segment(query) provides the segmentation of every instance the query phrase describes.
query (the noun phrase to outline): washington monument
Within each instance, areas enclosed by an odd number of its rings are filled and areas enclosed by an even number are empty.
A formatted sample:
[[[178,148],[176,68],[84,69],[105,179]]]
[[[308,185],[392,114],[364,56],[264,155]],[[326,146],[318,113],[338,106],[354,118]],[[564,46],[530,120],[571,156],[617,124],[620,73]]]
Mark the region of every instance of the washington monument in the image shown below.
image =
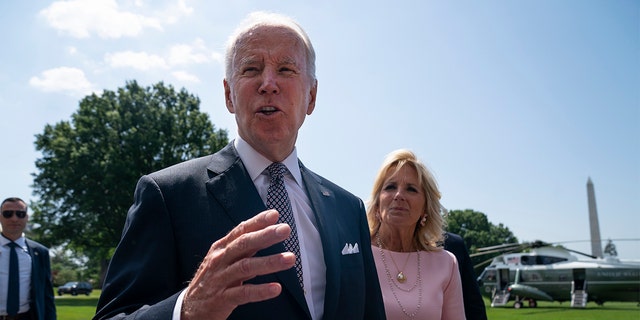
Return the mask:
[[[599,225],[596,204],[594,186],[589,176],[587,183],[588,208],[589,212],[590,229],[591,245],[592,255],[601,258],[603,257]]]

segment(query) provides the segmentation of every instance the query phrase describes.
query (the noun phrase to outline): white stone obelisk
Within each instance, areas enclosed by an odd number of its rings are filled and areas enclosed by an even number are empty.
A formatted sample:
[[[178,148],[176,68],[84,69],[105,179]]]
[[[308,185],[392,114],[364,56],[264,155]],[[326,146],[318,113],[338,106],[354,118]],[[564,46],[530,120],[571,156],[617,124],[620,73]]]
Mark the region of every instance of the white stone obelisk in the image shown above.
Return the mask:
[[[590,229],[591,245],[592,255],[601,258],[603,257],[598,217],[596,205],[595,193],[593,184],[589,176],[587,186],[588,205],[589,215]]]

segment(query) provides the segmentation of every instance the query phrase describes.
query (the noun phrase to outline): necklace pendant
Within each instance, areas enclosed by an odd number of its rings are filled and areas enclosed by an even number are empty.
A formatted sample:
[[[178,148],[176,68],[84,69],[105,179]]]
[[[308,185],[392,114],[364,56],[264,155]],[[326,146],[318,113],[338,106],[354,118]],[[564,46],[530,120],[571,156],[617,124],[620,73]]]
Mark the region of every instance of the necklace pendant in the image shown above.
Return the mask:
[[[407,279],[403,272],[401,271],[397,274],[396,278],[399,283],[405,283]]]

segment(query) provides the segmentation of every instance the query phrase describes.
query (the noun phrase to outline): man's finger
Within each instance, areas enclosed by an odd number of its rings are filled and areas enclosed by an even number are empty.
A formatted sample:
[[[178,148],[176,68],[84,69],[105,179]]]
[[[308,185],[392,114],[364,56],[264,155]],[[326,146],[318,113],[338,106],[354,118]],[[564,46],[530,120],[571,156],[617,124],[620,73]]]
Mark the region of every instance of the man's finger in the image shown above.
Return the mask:
[[[257,276],[274,273],[292,268],[295,264],[296,260],[296,256],[290,251],[263,257],[255,257],[239,260],[224,271],[228,271],[227,276],[231,279],[238,279],[243,282]]]
[[[278,211],[272,209],[263,211],[251,218],[247,220],[243,221],[237,226],[230,231],[226,236],[215,242],[223,246],[227,246],[228,244],[236,239],[242,235],[247,233],[257,231],[265,228],[276,223],[278,219]]]
[[[263,301],[269,299],[275,298],[281,293],[282,289],[281,284],[273,282],[275,283],[257,284],[248,284],[228,289],[225,293],[225,298],[234,305],[242,305],[247,303]]]

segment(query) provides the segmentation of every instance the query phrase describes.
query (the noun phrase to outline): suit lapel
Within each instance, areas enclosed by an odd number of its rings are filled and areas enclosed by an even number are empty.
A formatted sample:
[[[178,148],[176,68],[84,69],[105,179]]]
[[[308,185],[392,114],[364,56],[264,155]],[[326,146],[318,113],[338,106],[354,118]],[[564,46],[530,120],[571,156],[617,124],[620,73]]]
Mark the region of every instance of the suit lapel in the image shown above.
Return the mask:
[[[207,167],[212,177],[206,184],[207,190],[221,205],[228,216],[236,225],[267,209],[259,195],[249,175],[231,142],[220,151],[213,155],[211,163]],[[296,274],[295,267],[275,274],[275,278],[267,281],[278,281],[311,317],[310,313]],[[255,256],[264,256],[276,254],[286,251],[282,242],[259,251]],[[268,279],[268,275],[263,277]]]
[[[207,168],[211,173],[212,178],[206,183],[207,189],[211,195],[220,203],[228,217],[237,224],[254,216],[258,213],[266,209],[260,198],[250,177],[244,166],[232,145],[230,144],[219,152],[213,155],[212,160]]]
[[[28,239],[24,239],[27,247],[27,251],[30,257],[31,257],[32,265],[32,277],[36,274],[35,269],[36,271],[39,266],[38,256],[38,252],[33,249],[31,244],[30,244]]]
[[[336,218],[339,214],[328,216],[322,212],[334,212],[339,209],[332,205],[336,200],[333,190],[326,188],[315,174],[307,169],[300,162],[301,173],[318,226],[318,231],[320,235],[322,243],[326,269],[326,285],[324,307],[324,319],[333,319],[333,315],[337,309],[339,296],[331,293],[340,292],[340,262],[335,254],[341,250],[338,241],[338,228]]]
[[[32,300],[31,306],[36,305],[34,300],[36,296],[34,292],[39,292],[39,290],[42,290],[40,286],[42,282],[39,271],[41,267],[40,262],[39,252],[36,250],[34,250],[32,244],[28,243],[31,241],[28,239],[26,239],[26,244],[28,253],[31,257],[32,264],[31,273],[31,287],[30,296]]]

